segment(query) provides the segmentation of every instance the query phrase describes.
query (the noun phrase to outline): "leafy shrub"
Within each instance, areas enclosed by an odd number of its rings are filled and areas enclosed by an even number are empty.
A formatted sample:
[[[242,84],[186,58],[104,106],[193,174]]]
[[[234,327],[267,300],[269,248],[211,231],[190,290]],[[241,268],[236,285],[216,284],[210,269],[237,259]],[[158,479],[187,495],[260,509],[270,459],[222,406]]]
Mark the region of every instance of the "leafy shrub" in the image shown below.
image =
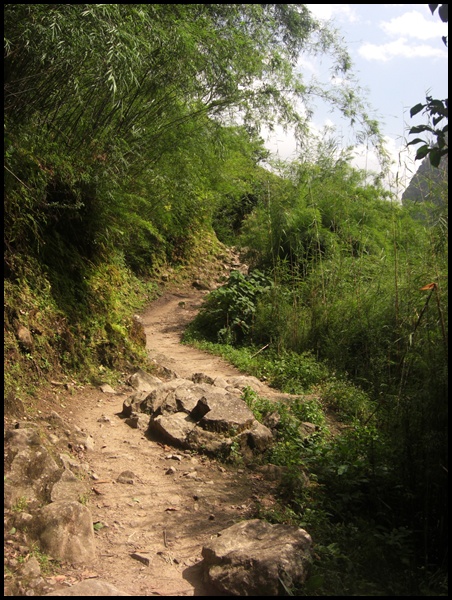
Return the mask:
[[[306,339],[309,333],[310,325],[310,314],[308,309],[299,302],[299,294],[297,288],[289,278],[294,273],[290,273],[287,265],[279,264],[278,272],[274,274],[275,282],[267,294],[263,294],[258,300],[255,317],[250,335],[250,342],[257,344],[264,344],[268,342],[280,349],[297,351],[301,348],[306,347]],[[280,281],[281,278],[289,281]]]
[[[190,326],[189,330],[192,336],[196,331],[205,336],[208,340],[231,344],[240,343],[249,332],[253,322],[258,298],[269,290],[271,286],[271,280],[261,272],[256,270],[246,276],[238,271],[232,271],[227,283],[218,289],[210,293],[202,309]]]
[[[309,422],[321,427],[325,425],[326,421],[322,404],[318,398],[306,398],[300,397],[293,401],[291,408],[293,412],[300,421]]]

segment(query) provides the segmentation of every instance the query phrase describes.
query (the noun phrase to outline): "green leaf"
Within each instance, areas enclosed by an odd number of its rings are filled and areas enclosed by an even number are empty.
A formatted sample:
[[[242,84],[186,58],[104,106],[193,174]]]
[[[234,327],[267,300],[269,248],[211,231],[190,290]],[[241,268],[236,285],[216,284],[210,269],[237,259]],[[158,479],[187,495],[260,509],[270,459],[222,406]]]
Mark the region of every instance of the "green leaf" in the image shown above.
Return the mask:
[[[426,143],[425,140],[424,140],[420,138],[415,138],[415,139],[407,143],[409,144],[406,145],[411,145],[419,143]]]
[[[319,574],[311,576],[305,583],[304,586],[304,590],[309,593],[313,593],[311,592],[317,591],[323,586],[324,580],[323,576]]]
[[[418,103],[418,104],[411,108],[410,111],[410,117],[412,117],[420,112],[426,105],[421,103]]]
[[[93,527],[95,531],[98,531],[105,527],[105,525],[101,522],[97,522],[93,524]]]
[[[444,115],[443,115],[433,118],[433,125],[436,126],[444,117]]]
[[[415,160],[423,159],[430,151],[430,149],[428,145],[425,145],[418,148],[415,158]]]
[[[442,149],[446,147],[447,145],[446,139],[444,134],[438,134],[437,139],[437,144],[440,149]]]
[[[409,132],[410,136],[412,134],[421,133],[425,131],[433,131],[432,128],[427,125],[421,125],[413,127],[409,130]]]
[[[440,17],[443,22],[447,23],[448,21],[448,4],[443,4],[439,7],[438,12]]]
[[[446,109],[444,105],[443,101],[436,99],[431,99],[428,106],[430,114],[431,113],[436,113],[444,115],[446,115]]]
[[[430,162],[433,167],[438,168],[441,160],[442,154],[441,150],[438,148],[432,148],[430,152],[429,158]]]

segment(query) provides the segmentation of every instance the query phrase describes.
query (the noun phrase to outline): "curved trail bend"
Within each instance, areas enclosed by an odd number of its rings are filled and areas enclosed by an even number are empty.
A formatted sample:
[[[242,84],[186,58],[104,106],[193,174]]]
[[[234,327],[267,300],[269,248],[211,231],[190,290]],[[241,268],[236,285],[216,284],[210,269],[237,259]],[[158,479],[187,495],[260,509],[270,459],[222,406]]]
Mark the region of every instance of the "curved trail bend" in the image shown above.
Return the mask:
[[[201,306],[203,297],[207,292],[189,290],[185,293],[168,293],[157,300],[142,314],[141,319],[146,335],[146,346],[151,359],[177,373],[181,377],[191,377],[192,373],[202,372],[211,377],[222,376],[227,377],[241,374],[239,371],[222,359],[190,347],[182,345],[180,341],[185,327],[191,322]]]

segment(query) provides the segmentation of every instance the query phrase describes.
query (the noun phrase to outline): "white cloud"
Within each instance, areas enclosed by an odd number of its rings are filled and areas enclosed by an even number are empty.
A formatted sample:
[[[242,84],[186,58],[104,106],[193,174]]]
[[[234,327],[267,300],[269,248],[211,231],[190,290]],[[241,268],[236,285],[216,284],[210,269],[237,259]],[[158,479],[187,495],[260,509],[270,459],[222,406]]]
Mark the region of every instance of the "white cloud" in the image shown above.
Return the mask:
[[[266,148],[272,153],[274,157],[284,161],[291,161],[296,159],[298,153],[296,141],[294,135],[290,132],[285,132],[282,127],[276,126],[274,131],[269,131],[267,127],[263,126],[261,132],[261,136],[265,141]]]
[[[348,4],[306,4],[308,8],[316,18],[323,20],[330,20],[333,16],[350,22],[357,22],[359,19],[352,5]]]
[[[305,55],[299,55],[297,63],[297,71],[302,72],[309,72],[317,74],[318,72],[318,67],[315,63],[313,58],[309,58]]]
[[[380,168],[378,158],[375,152],[371,149],[367,148],[363,145],[359,145],[354,148],[351,163],[352,166],[367,173],[372,172],[379,172]]]
[[[405,38],[401,38],[396,41],[381,45],[366,43],[359,48],[358,53],[364,58],[368,60],[387,61],[397,57],[410,58],[443,58],[447,57],[447,53],[443,50],[426,44],[409,44]]]
[[[400,36],[405,38],[409,37],[422,40],[435,39],[440,39],[445,33],[445,25],[439,20],[428,19],[418,11],[414,10],[405,13],[388,21],[382,21],[380,24],[381,29],[387,34],[394,37]]]

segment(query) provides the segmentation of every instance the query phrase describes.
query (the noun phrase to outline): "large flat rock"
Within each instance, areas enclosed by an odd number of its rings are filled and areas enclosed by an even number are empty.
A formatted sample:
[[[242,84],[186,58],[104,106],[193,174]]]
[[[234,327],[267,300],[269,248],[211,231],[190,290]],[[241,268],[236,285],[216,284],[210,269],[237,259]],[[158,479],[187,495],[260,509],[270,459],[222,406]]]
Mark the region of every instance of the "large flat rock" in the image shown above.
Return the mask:
[[[148,432],[157,438],[167,443],[183,448],[189,448],[190,446],[187,440],[188,436],[196,424],[186,413],[180,412],[167,415],[160,415],[151,419],[149,423]]]
[[[198,425],[204,429],[209,431],[228,434],[233,433],[234,435],[252,427],[253,423],[255,419],[253,414],[242,399],[232,394],[222,396],[212,392],[204,400],[209,409],[203,417],[199,420]]]
[[[217,537],[202,549],[204,573],[207,581],[222,593],[235,596],[271,596],[286,595],[286,591],[302,585],[306,578],[311,555],[312,539],[305,530],[293,526],[278,524],[273,525],[259,519],[254,519],[237,523],[219,533]]]

